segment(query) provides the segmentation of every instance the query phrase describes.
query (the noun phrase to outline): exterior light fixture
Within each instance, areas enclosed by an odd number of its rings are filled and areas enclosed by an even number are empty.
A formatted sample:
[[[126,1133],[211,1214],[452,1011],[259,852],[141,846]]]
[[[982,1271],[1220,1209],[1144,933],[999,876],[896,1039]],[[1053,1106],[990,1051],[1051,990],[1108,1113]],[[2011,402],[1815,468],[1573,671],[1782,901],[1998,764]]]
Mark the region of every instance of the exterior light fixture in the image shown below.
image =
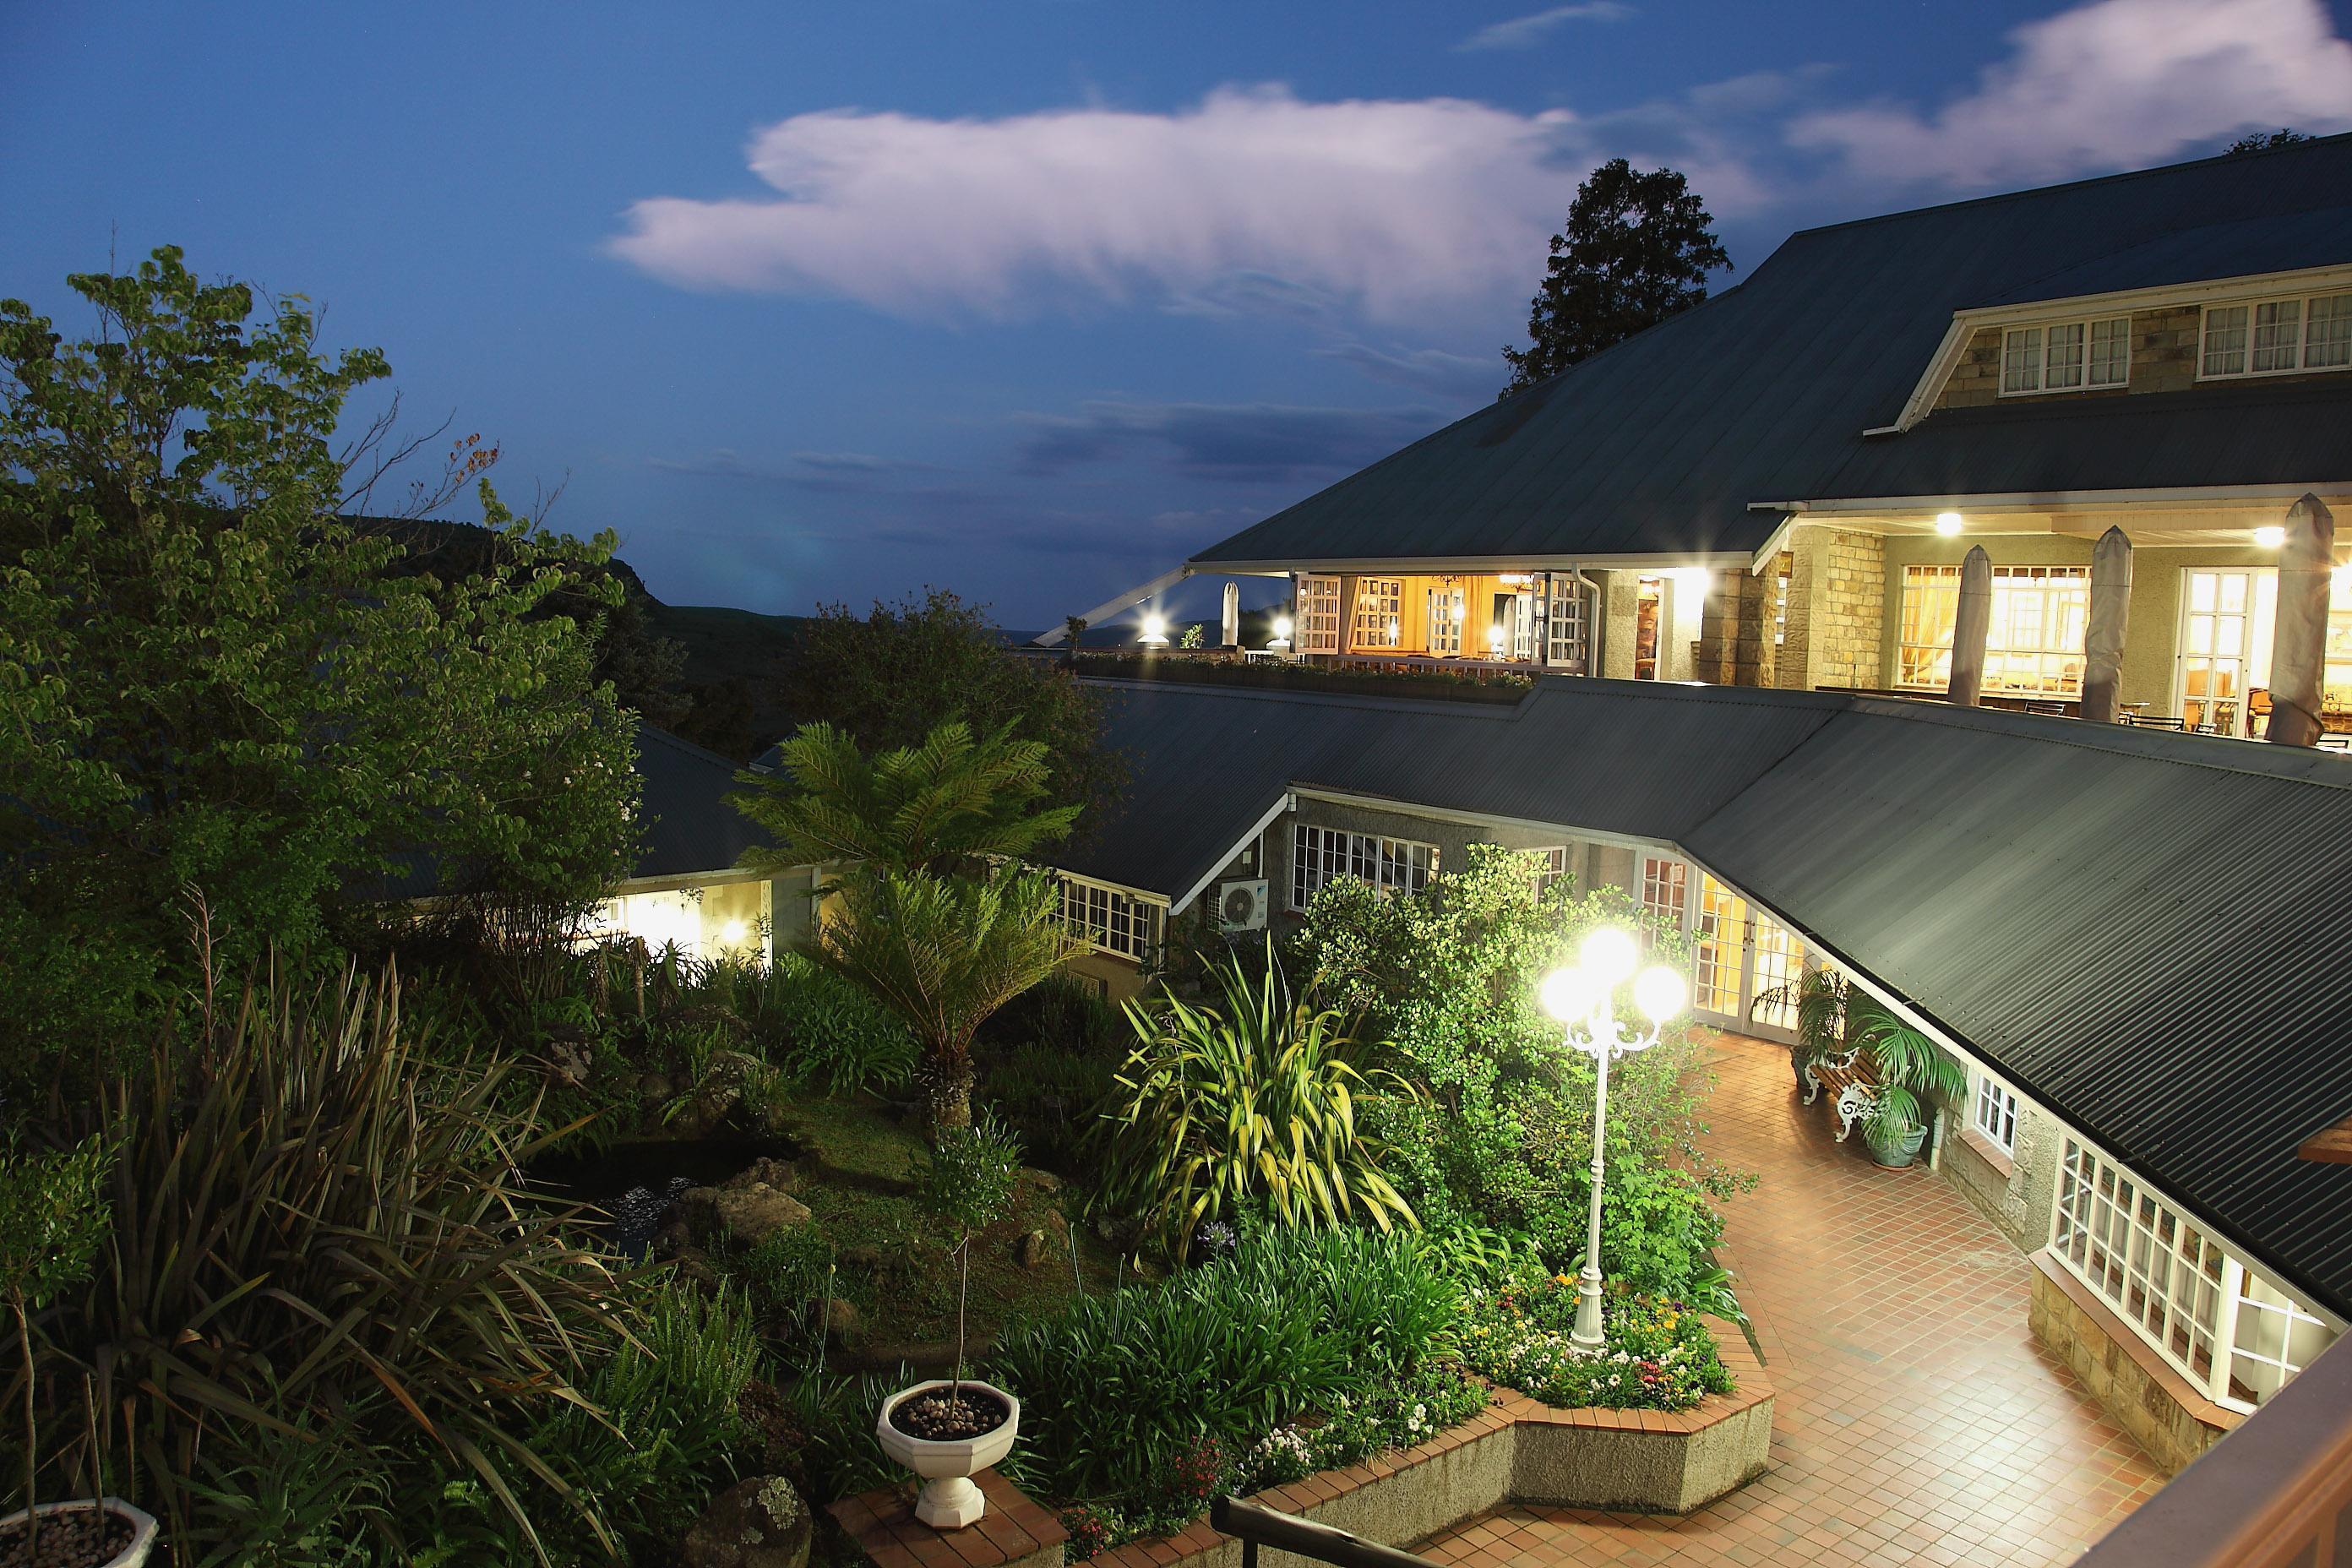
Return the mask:
[[[748,928],[745,921],[740,919],[727,921],[721,931],[721,941],[729,946],[740,946],[748,936]]]
[[[1489,648],[1493,656],[1499,658],[1503,654],[1506,637],[1505,628],[1500,624],[1489,626],[1488,637]]]
[[[1673,568],[1665,574],[1680,588],[1704,591],[1709,584],[1712,574],[1708,568],[1699,567]]]
[[[1614,1054],[1637,1052],[1656,1044],[1664,1026],[1682,1012],[1688,998],[1684,975],[1669,966],[1654,965],[1636,973],[1640,952],[1632,934],[1619,928],[1601,925],[1587,935],[1576,964],[1555,968],[1539,982],[1538,1000],[1545,1012],[1563,1026],[1563,1045],[1592,1055],[1597,1066],[1587,1250],[1578,1282],[1578,1309],[1570,1341],[1580,1351],[1596,1354],[1603,1345],[1602,1279],[1599,1265],[1601,1234],[1606,1113],[1610,1062]],[[1633,981],[1633,1004],[1640,1021],[1630,1024],[1618,1019],[1614,995],[1629,978]]]
[[[1392,616],[1387,623],[1387,640],[1391,646],[1395,646],[1400,642],[1401,635],[1400,621]]]
[[[2265,549],[2278,549],[2284,546],[2286,535],[2284,526],[2273,524],[2257,527],[2252,533],[2256,546]]]
[[[1141,622],[1140,644],[1148,647],[1167,647],[1166,622],[1164,617],[1157,614],[1150,614],[1144,616]]]
[[[1286,651],[1291,647],[1290,640],[1294,627],[1292,620],[1288,616],[1276,616],[1272,624],[1273,637],[1268,646],[1271,650]]]
[[[1964,521],[1961,514],[1956,511],[1944,511],[1937,514],[1935,521],[1935,530],[1937,534],[1947,537],[1957,536],[1962,531]]]

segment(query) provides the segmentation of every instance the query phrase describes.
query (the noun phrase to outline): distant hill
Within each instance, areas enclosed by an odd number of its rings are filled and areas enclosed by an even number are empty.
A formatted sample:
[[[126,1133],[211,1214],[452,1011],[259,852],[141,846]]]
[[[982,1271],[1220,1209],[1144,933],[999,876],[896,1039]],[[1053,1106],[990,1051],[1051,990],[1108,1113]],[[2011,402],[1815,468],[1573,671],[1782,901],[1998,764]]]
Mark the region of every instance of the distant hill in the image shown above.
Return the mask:
[[[680,645],[686,650],[682,683],[693,705],[677,728],[688,739],[740,763],[746,761],[795,726],[785,699],[791,665],[797,656],[808,617],[774,616],[724,606],[671,605],[645,595],[646,621],[654,635]]]

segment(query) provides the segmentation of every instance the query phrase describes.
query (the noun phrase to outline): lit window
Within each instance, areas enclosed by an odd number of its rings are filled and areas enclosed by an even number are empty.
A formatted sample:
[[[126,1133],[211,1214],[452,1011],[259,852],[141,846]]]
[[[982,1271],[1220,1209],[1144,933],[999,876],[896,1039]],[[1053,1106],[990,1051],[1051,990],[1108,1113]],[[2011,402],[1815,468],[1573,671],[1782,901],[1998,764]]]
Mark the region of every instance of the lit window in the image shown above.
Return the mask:
[[[1402,582],[1399,578],[1360,577],[1352,625],[1350,649],[1358,651],[1396,647],[1400,641]]]
[[[2210,308],[2203,312],[2200,374],[2202,378],[2223,378],[2335,369],[2352,365],[2352,291]]]
[[[1157,945],[1163,912],[1160,906],[1135,898],[1120,889],[1065,876],[1059,879],[1062,891],[1060,920],[1068,936],[1089,950],[1141,963],[1148,962]]]
[[[1974,1101],[1974,1127],[2005,1153],[2014,1153],[2018,1103],[2015,1095],[1993,1079],[1979,1074]]]
[[[1304,909],[1318,891],[1340,878],[1352,877],[1385,890],[1421,891],[1435,870],[1439,855],[1434,846],[1298,824],[1294,826],[1292,877],[1292,908]]]
[[[1548,637],[1547,665],[1554,669],[1579,674],[1589,673],[1589,610],[1587,595],[1572,573],[1560,573],[1552,574],[1547,628]]]
[[[2352,566],[2337,566],[2333,573],[2326,635],[2323,700],[2323,710],[2331,715],[2352,713]]]
[[[2088,574],[2084,568],[1995,566],[1992,574],[1992,596],[1983,682],[1985,690],[2048,696],[2080,695],[2088,607]],[[1906,688],[1941,689],[1948,688],[1961,568],[1956,565],[1913,565],[1905,569],[1896,682]]]
[[[2001,390],[2004,396],[2123,385],[2128,379],[2129,318],[2113,318],[2008,330],[2003,335]]]
[[[1300,654],[1338,654],[1340,650],[1340,585],[1338,576],[1306,574],[1298,578],[1295,647]]]

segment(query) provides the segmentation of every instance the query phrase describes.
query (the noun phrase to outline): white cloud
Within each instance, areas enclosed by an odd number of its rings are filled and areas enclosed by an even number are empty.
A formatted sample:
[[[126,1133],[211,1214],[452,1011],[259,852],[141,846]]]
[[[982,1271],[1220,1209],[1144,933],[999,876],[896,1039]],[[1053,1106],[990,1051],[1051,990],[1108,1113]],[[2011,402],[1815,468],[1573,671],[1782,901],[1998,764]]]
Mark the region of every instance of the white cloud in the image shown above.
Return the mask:
[[[798,115],[760,131],[750,146],[750,164],[777,197],[706,201],[666,196],[635,203],[611,249],[652,274],[686,287],[827,294],[908,315],[1011,314],[1055,293],[1174,301],[1225,300],[1240,279],[1260,294],[1326,295],[1381,318],[1403,318],[1437,301],[1486,299],[1498,287],[1522,290],[1587,163],[1577,116],[1562,109],[1527,115],[1467,100],[1303,102],[1283,89],[1219,89],[1192,110],[1160,115],[1090,107],[988,120],[941,120],[844,110]]]
[[[2352,128],[2352,45],[2336,36],[2321,0],[2100,0],[2013,30],[2013,56],[1982,73],[1974,90],[1929,114],[1886,103],[1802,115],[1789,129],[1792,144],[1835,153],[1852,175],[1893,182],[1928,182],[1960,189],[2039,183],[2091,172],[2149,166],[2235,132],[2289,125],[2313,132]]]
[[[1583,0],[1487,26],[1455,46],[1457,51],[1519,50],[1532,47],[1555,28],[1572,21],[1620,21],[1634,15],[1633,7],[1618,0]]]

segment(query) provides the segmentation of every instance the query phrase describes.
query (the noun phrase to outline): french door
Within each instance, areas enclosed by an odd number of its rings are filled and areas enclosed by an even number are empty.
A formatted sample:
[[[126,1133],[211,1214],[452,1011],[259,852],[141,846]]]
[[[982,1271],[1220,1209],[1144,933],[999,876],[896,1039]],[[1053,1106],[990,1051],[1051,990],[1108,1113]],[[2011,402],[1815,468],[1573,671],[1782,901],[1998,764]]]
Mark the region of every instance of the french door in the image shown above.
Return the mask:
[[[2276,605],[2276,576],[2270,569],[2193,568],[2183,572],[2180,619],[2176,647],[2175,710],[2188,730],[2238,736],[2249,735],[2253,695],[2268,686]]]
[[[1671,856],[1641,856],[1639,892],[1646,914],[1688,931],[1693,948],[1692,1006],[1699,1020],[1730,1030],[1779,1041],[1793,1040],[1796,1022],[1796,986],[1804,967],[1805,949],[1796,934],[1729,886]]]

